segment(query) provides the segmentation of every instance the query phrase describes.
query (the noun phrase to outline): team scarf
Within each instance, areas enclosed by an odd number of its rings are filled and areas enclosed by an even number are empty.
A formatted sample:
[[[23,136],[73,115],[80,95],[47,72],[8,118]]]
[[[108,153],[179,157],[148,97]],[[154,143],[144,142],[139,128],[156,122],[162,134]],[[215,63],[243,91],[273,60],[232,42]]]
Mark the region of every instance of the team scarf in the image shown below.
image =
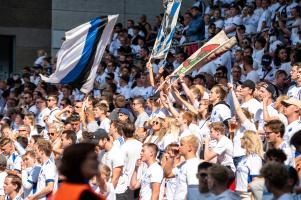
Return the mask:
[[[97,69],[100,63],[106,47],[111,37],[112,31],[119,15],[110,15],[103,17],[98,17],[71,30],[65,33],[66,40],[63,43],[57,55],[57,63],[55,72],[48,77],[40,75],[42,80],[49,83],[68,84],[74,88],[78,88],[82,93],[89,93],[93,88],[94,81],[97,75]]]

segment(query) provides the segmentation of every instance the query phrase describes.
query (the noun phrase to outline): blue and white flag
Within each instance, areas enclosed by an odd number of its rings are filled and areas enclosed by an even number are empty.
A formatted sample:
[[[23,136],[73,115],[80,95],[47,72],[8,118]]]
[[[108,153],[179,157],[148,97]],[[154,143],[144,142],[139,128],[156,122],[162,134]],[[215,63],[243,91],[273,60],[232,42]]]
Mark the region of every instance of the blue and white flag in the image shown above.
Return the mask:
[[[43,81],[51,83],[68,84],[74,88],[78,88],[84,93],[89,93],[93,88],[94,81],[97,75],[97,69],[102,58],[105,49],[111,37],[111,34],[118,16],[119,15],[110,15],[105,17],[99,17],[77,27],[65,33],[66,40],[65,40],[60,49],[57,56],[57,63],[55,72],[48,77],[41,75]]]
[[[165,60],[172,42],[172,39],[174,34],[176,30],[175,29],[177,22],[179,12],[181,5],[181,0],[168,0],[166,7],[166,10],[159,30],[158,33],[150,58],[153,59],[161,59]]]

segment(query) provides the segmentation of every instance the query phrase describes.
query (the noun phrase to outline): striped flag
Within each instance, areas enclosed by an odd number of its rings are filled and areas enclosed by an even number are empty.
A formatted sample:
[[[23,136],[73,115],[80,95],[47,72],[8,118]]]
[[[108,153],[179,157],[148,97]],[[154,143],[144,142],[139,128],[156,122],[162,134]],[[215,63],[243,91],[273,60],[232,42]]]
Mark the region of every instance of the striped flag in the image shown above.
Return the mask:
[[[57,64],[55,72],[48,77],[40,75],[43,81],[51,83],[67,84],[75,88],[79,89],[84,93],[89,93],[93,88],[94,81],[96,77],[98,65],[101,61],[104,51],[111,37],[111,34],[118,16],[119,15],[111,15],[104,17],[99,17],[77,27],[65,33],[66,39],[62,45],[58,53]]]
[[[186,74],[191,72],[201,67],[207,63],[222,55],[224,53],[233,47],[237,42],[236,38],[234,37],[233,37],[229,39],[225,33],[224,31],[221,31],[211,39],[195,52],[178,67],[169,77],[176,77],[176,81],[178,79],[181,74]],[[158,87],[157,91],[161,89],[166,82],[167,82],[168,78]]]
[[[160,29],[159,29],[157,37],[151,54],[150,59],[161,59],[165,60],[172,42],[172,39],[175,32],[175,28],[177,23],[178,16],[181,5],[181,0],[169,0],[166,9],[161,25]]]

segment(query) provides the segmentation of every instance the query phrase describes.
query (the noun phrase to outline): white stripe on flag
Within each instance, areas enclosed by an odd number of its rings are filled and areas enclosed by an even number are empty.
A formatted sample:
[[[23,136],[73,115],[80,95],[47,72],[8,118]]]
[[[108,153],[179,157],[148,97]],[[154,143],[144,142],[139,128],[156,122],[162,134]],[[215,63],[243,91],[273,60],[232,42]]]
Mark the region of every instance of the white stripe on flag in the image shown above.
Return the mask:
[[[81,88],[81,92],[85,93],[89,93],[93,88],[94,82],[97,75],[97,71],[99,64],[100,63],[105,49],[111,37],[111,34],[118,17],[118,15],[109,15],[108,18],[108,24],[107,24],[99,42],[97,47],[97,51],[95,56],[92,68],[89,76],[86,82]]]
[[[84,48],[88,32],[91,27],[91,22],[87,22],[87,23],[81,25],[65,33],[66,40],[63,43],[57,55],[57,59],[58,58],[55,72],[48,77],[41,75],[42,80],[53,83],[59,83],[61,79],[63,79],[73,68],[78,62],[80,58]]]

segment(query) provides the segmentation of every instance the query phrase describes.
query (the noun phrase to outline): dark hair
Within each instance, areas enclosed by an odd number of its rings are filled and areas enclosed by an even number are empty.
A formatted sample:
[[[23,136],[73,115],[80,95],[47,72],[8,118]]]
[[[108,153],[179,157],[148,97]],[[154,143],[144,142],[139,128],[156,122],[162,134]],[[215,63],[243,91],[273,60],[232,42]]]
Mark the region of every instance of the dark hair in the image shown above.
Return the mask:
[[[246,56],[244,56],[243,59],[244,63],[248,64],[249,65],[253,65],[253,60],[252,56],[248,55]]]
[[[5,177],[8,178],[12,179],[11,180],[11,182],[13,185],[17,185],[16,192],[19,192],[22,186],[22,179],[18,176],[14,174],[9,174]]]
[[[282,138],[285,132],[285,125],[279,120],[274,119],[276,120],[271,120],[266,123],[265,126],[266,127],[267,127],[273,131],[275,133],[280,133],[281,138]]]
[[[129,138],[133,137],[135,131],[135,127],[133,123],[127,122],[126,124],[125,122],[122,128],[123,133],[125,138]]]
[[[17,141],[25,150],[28,145],[28,138],[22,136],[18,136],[17,139]]]
[[[269,159],[274,158],[278,161],[282,163],[284,163],[287,158],[286,154],[282,151],[284,150],[278,149],[270,149],[266,152],[265,156],[266,160],[268,157]]]
[[[81,143],[77,144],[74,144],[68,147],[64,150],[62,158],[58,168],[61,174],[65,176],[68,182],[76,183],[80,183],[84,182],[84,179],[81,168],[83,163],[86,159],[88,154],[95,151],[95,145],[91,143]]]
[[[75,145],[77,138],[75,131],[71,130],[64,130],[62,133],[62,135],[65,134],[66,139],[71,139],[73,145],[74,143]]]
[[[213,164],[209,162],[203,162],[199,164],[198,167],[198,171],[200,171],[202,169],[208,169],[208,168],[213,166]]]
[[[301,130],[298,131],[292,136],[290,140],[290,144],[296,147],[301,145]]]

